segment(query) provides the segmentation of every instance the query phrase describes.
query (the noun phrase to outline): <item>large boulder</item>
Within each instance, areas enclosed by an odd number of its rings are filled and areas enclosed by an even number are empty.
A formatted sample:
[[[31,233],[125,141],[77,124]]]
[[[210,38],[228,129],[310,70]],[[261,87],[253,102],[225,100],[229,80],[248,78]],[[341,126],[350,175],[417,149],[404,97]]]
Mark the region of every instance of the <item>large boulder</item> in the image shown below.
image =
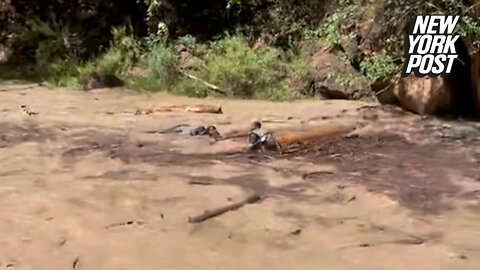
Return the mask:
[[[468,50],[470,61],[470,81],[472,92],[474,106],[477,112],[480,112],[480,41],[466,37],[464,40]],[[480,14],[480,7],[477,6],[475,9]]]
[[[476,52],[471,55],[471,82],[473,98],[475,105],[476,110],[480,112],[480,53]]]
[[[448,112],[452,109],[453,101],[452,91],[454,88],[448,81],[441,77],[437,77],[433,78],[425,76],[426,77],[417,77],[413,74],[411,74],[407,77],[401,79],[395,86],[393,90],[394,95],[398,100],[401,107],[405,109],[421,115],[429,115],[440,114],[443,112]]]
[[[455,45],[459,57],[453,64],[451,72],[448,76],[431,78],[428,77],[418,78],[411,74],[408,78],[401,79],[394,89],[395,95],[398,99],[403,107],[411,110],[420,114],[426,114],[437,115],[443,112],[453,116],[479,117],[479,112],[478,99],[479,79],[476,79],[476,74],[480,73],[480,59],[476,59],[469,51],[468,41],[464,40],[459,40]]]
[[[177,45],[175,48],[177,52],[177,63],[179,71],[183,73],[183,72],[187,72],[187,73],[198,69],[199,64],[200,66],[201,60],[197,57],[195,57],[192,53],[188,51],[186,47],[182,45]]]
[[[311,83],[310,88],[307,94],[315,96],[318,95],[328,99],[346,99],[357,100],[371,97],[371,93],[369,85],[359,73],[345,60],[340,56],[334,53],[329,49],[323,49],[312,56],[310,64],[312,71],[312,75],[310,79]]]

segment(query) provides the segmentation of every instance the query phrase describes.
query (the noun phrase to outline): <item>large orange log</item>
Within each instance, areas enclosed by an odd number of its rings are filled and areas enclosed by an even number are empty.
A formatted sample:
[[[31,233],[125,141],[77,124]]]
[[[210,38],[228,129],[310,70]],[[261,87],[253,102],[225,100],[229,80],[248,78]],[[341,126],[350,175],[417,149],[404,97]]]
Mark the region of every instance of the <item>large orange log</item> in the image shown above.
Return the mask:
[[[222,110],[221,106],[217,105],[195,105],[191,106],[187,106],[185,109],[185,111],[189,112],[200,113],[206,113],[221,114],[223,113]]]
[[[223,113],[222,109],[220,105],[212,105],[197,104],[193,105],[164,105],[155,107],[154,111],[161,112],[167,112],[177,110],[183,110],[188,112],[199,113],[204,113],[221,114]]]
[[[288,133],[274,136],[275,141],[281,146],[279,147],[284,147],[292,144],[305,142],[312,141],[325,140],[351,132],[353,129],[352,127],[338,126],[327,126],[325,127],[319,127],[315,129],[311,130],[295,132]]]

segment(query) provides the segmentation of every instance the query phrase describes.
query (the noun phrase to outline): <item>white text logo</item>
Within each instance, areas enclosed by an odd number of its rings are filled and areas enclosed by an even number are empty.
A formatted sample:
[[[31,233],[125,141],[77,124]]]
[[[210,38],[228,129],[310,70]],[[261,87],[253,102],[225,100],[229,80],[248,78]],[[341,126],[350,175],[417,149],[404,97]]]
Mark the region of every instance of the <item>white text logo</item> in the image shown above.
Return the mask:
[[[418,77],[428,76],[433,77],[440,76],[445,76],[451,72],[453,61],[458,58],[455,45],[460,36],[458,35],[453,35],[454,30],[460,16],[444,15],[425,15],[427,16],[418,15],[415,19],[411,28],[405,39],[405,62],[402,74],[402,77],[406,77],[413,72]]]

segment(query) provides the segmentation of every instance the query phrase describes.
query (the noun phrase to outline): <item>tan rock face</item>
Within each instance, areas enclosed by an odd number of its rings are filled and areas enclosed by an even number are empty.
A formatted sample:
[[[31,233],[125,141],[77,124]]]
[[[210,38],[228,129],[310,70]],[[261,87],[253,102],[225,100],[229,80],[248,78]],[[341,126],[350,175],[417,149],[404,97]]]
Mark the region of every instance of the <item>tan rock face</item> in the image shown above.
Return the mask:
[[[453,63],[452,71],[446,78],[438,77],[434,78],[426,77],[420,78],[416,77],[412,74],[406,78],[402,78],[393,88],[393,94],[402,108],[424,115],[439,115],[443,113],[447,113],[453,116],[461,116],[478,118],[480,114],[480,54],[474,48],[473,44],[470,40],[466,39],[456,43],[456,49],[459,55],[459,59]]]
[[[456,50],[459,56],[458,60],[454,61],[452,68],[452,72],[444,78],[440,77],[433,78],[427,77],[420,78],[416,77],[412,74],[406,78],[402,78],[395,86],[390,88],[391,94],[395,100],[390,99],[390,93],[385,94],[382,100],[378,100],[383,103],[398,103],[403,108],[422,115],[439,115],[446,112],[452,116],[461,116],[471,118],[478,118],[480,115],[480,56],[477,43],[469,39],[465,38],[456,43]]]
[[[181,72],[186,72],[194,70],[197,68],[201,60],[197,58],[187,51],[181,51],[178,55],[177,59],[178,63],[178,67]]]
[[[471,80],[473,95],[475,103],[476,109],[480,111],[480,58],[480,53],[476,53],[471,55]]]
[[[312,76],[313,86],[310,90],[315,95],[319,94],[325,98],[334,99],[347,99],[356,100],[368,97],[370,96],[370,89],[368,83],[359,76],[358,72],[348,63],[347,63],[338,55],[328,50],[321,50],[313,55],[310,62],[313,72]]]
[[[402,78],[398,84],[394,87],[394,93],[402,107],[407,110],[423,115],[432,115],[444,111],[448,111],[452,109],[453,103],[452,86],[446,79],[441,77],[431,78],[426,76],[424,77],[416,77],[412,74],[406,78]]]

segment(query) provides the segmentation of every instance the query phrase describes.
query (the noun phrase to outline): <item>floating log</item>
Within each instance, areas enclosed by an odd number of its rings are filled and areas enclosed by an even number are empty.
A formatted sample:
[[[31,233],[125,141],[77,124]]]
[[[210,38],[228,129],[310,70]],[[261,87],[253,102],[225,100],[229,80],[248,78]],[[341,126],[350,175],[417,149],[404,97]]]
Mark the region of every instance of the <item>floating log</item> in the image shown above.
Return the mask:
[[[236,210],[242,207],[247,204],[251,204],[256,202],[260,200],[261,196],[257,194],[252,194],[254,195],[251,195],[245,199],[239,202],[235,203],[219,208],[205,211],[204,213],[198,216],[193,217],[189,217],[188,220],[189,223],[199,223],[218,216],[228,212],[231,211]]]
[[[305,142],[313,140],[326,139],[330,139],[337,136],[351,132],[353,130],[351,127],[339,126],[325,126],[327,127],[318,128],[311,130],[304,131],[290,132],[283,134],[274,136],[275,141],[282,147],[293,144],[298,143]]]

